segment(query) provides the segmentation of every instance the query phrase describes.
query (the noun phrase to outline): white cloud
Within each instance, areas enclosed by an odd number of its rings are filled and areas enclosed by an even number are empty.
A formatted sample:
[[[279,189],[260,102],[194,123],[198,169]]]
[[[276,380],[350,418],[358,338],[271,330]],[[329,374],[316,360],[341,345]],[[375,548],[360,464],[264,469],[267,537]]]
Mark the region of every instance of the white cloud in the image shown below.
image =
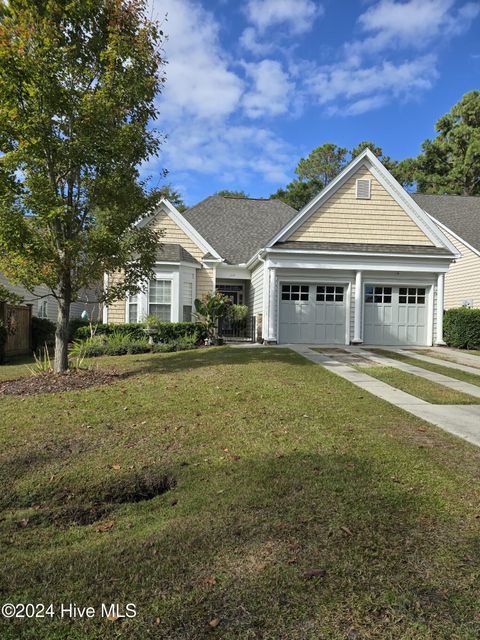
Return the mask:
[[[240,77],[229,68],[229,61],[220,46],[218,38],[218,25],[210,13],[203,9],[200,5],[189,0],[155,0],[153,15],[158,19],[162,19],[164,15],[168,15],[164,30],[168,36],[165,47],[168,64],[166,68],[167,80],[160,103],[163,117],[193,116],[208,117],[225,117],[237,109],[243,90],[243,83]]]
[[[273,41],[266,42],[262,42],[259,38],[257,31],[254,27],[247,27],[240,36],[240,45],[246,50],[255,55],[262,56],[271,53],[275,48]]]
[[[243,63],[248,77],[253,81],[253,86],[251,90],[244,95],[242,102],[244,108],[247,115],[252,118],[257,118],[263,116],[273,116],[282,114],[288,111],[289,104],[294,88],[294,84],[290,82],[287,74],[283,69],[281,63],[275,60],[265,59],[258,63]]]
[[[312,28],[315,18],[323,13],[323,6],[313,0],[249,0],[246,7],[247,16],[249,20],[260,32],[264,32],[267,28],[278,26],[286,26],[292,35],[299,35],[308,31]]]
[[[468,29],[472,21],[480,13],[480,3],[468,2],[455,11],[455,0],[409,0],[405,2],[398,2],[394,0],[381,0],[377,4],[373,5],[359,17],[359,23],[362,29],[366,33],[372,34],[364,40],[352,44],[357,51],[367,50],[374,52],[390,48],[412,47],[418,49],[425,48],[434,41],[439,39],[447,39],[453,36],[458,35]]]
[[[169,171],[173,182],[179,176],[186,183],[188,171],[199,174],[239,178],[248,174],[272,182],[284,181],[290,168],[291,157],[284,142],[267,129],[247,126],[241,121],[246,117],[258,118],[262,115],[275,115],[286,112],[288,96],[291,86],[279,62],[271,60],[242,64],[230,58],[219,42],[219,25],[213,13],[203,8],[197,0],[153,0],[153,16],[161,21],[167,12],[168,17],[162,28],[169,38],[165,44],[166,60],[166,83],[158,101],[160,114],[157,127],[168,135],[159,160],[152,161],[146,169],[154,172],[164,165]]]

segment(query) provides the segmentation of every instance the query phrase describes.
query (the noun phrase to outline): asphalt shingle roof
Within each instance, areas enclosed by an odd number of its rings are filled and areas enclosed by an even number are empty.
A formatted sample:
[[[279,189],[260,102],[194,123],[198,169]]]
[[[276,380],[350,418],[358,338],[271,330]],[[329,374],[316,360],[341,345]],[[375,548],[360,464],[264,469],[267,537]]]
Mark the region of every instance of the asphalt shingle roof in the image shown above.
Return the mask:
[[[467,242],[478,250],[480,250],[480,196],[436,195],[414,193],[410,194],[419,206]]]
[[[437,255],[441,256],[446,255],[451,256],[451,252],[447,249],[442,247],[437,247],[417,245],[381,244],[358,243],[328,242],[287,241],[276,243],[274,247],[280,249],[290,249],[310,251],[345,252],[376,253],[399,254],[424,255]]]
[[[171,262],[175,263],[182,262],[190,262],[195,264],[199,264],[197,260],[185,249],[179,244],[169,244],[165,243],[161,248],[157,250],[157,260],[160,262]]]
[[[230,264],[237,264],[244,263],[254,256],[257,251],[264,247],[266,243],[299,212],[277,199],[266,199],[234,198],[215,195],[207,198],[196,205],[186,210],[182,214],[188,221],[213,248]]]

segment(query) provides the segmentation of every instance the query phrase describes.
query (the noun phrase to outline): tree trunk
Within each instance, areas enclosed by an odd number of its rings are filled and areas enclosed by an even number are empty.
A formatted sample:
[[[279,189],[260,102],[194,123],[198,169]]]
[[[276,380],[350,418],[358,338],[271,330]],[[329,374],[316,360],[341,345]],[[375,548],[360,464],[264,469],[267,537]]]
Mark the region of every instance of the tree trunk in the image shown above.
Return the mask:
[[[55,336],[55,346],[54,369],[54,373],[62,373],[68,369],[68,341],[71,298],[71,290],[70,279],[68,276],[61,285],[61,295],[58,300],[57,322]]]

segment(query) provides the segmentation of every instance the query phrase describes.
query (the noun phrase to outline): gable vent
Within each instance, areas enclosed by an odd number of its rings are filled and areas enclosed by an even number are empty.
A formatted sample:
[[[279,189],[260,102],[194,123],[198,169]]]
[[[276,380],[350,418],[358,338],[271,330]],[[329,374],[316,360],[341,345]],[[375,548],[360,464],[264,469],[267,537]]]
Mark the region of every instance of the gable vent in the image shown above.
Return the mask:
[[[370,199],[371,195],[371,179],[356,179],[356,199]]]

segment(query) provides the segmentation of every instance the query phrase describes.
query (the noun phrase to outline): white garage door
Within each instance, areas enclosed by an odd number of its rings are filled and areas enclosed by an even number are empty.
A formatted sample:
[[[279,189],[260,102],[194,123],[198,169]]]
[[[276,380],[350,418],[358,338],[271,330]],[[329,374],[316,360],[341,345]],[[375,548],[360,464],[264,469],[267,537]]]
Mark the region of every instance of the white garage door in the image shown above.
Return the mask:
[[[281,284],[279,312],[279,342],[284,343],[339,344],[345,344],[346,300],[346,287],[342,285],[316,284],[289,284]]]
[[[425,287],[402,287],[366,285],[364,301],[364,333],[363,340],[364,344],[385,345],[427,345],[427,300]]]

